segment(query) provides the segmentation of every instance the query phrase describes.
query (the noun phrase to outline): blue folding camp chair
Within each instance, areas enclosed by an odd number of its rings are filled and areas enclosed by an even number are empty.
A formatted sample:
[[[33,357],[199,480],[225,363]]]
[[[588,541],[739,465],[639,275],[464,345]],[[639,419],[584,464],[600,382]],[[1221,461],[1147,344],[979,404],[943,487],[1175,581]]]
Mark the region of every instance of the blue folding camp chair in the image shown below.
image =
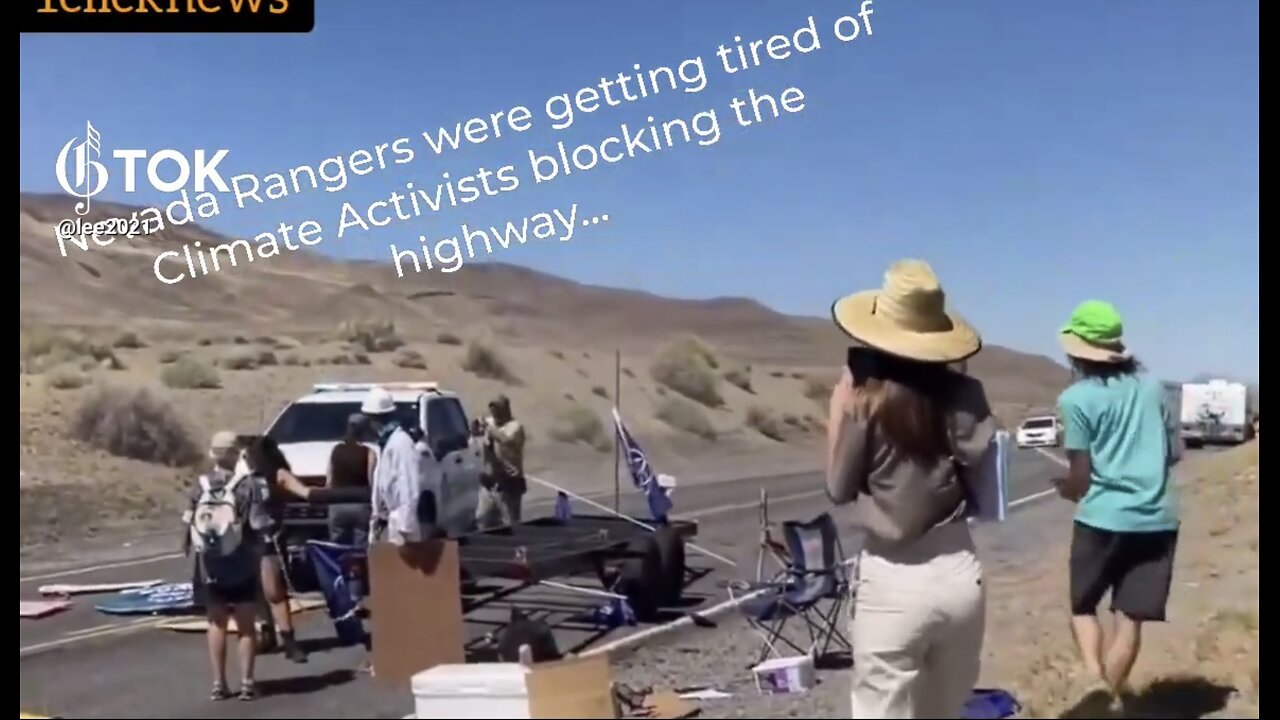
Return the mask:
[[[736,583],[729,586],[730,597],[752,595],[738,608],[747,621],[765,641],[755,665],[779,654],[779,642],[798,652],[819,659],[828,655],[835,647],[851,652],[852,648],[840,629],[839,621],[849,599],[850,586],[849,575],[835,521],[828,512],[808,522],[789,521],[783,524],[784,545],[773,541],[766,526],[762,545],[773,554],[784,567],[772,580],[749,583]],[[810,645],[804,648],[784,633],[793,618],[802,621],[808,632]]]

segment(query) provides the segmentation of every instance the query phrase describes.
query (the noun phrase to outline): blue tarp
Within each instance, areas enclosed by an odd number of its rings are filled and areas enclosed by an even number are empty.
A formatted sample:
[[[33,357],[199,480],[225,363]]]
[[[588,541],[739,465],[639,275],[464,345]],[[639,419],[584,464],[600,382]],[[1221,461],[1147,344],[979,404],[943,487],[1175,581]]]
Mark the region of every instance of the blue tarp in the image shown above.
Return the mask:
[[[98,612],[115,615],[124,615],[190,612],[199,609],[194,601],[192,584],[188,582],[163,584],[150,587],[124,590],[96,605]]]

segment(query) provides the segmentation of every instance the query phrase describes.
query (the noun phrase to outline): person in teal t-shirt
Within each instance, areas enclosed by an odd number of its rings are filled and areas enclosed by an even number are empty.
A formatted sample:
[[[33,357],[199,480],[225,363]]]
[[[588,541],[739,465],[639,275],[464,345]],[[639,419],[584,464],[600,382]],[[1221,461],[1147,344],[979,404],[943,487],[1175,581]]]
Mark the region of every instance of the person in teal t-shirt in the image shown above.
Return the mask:
[[[1065,429],[1063,445],[1069,460],[1068,476],[1057,483],[1061,496],[1078,503],[1070,555],[1070,591],[1074,633],[1086,667],[1099,683],[1094,694],[1123,702],[1128,696],[1128,678],[1140,651],[1142,623],[1163,621],[1171,583],[1179,520],[1176,491],[1170,469],[1179,454],[1171,433],[1177,428],[1168,415],[1163,383],[1144,374],[1140,364],[1124,346],[1122,317],[1110,304],[1092,299],[1079,305],[1059,337],[1072,365],[1075,380],[1059,397],[1058,410]],[[1110,590],[1116,631],[1106,650],[1096,608]]]

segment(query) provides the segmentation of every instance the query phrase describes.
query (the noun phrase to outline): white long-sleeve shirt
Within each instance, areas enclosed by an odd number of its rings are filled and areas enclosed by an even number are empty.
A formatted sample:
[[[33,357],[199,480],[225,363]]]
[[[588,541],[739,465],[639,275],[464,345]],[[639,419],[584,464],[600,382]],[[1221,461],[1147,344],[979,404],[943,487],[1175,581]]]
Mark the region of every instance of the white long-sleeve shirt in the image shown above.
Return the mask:
[[[380,453],[375,468],[372,491],[372,517],[371,538],[399,543],[416,538],[418,534],[417,509],[419,496],[424,486],[425,477],[424,456],[417,448],[413,439],[402,427],[393,431]],[[380,527],[385,527],[385,533],[379,532]]]

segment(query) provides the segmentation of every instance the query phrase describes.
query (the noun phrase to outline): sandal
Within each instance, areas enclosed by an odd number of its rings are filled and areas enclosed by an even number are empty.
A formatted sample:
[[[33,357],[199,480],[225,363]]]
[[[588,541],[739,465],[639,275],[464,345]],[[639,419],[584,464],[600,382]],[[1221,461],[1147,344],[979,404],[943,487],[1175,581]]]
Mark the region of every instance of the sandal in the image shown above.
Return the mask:
[[[246,680],[242,682],[238,697],[239,701],[252,701],[258,699],[258,693],[255,680]]]
[[[225,683],[215,683],[212,688],[210,695],[210,700],[215,702],[229,699],[231,695]]]

